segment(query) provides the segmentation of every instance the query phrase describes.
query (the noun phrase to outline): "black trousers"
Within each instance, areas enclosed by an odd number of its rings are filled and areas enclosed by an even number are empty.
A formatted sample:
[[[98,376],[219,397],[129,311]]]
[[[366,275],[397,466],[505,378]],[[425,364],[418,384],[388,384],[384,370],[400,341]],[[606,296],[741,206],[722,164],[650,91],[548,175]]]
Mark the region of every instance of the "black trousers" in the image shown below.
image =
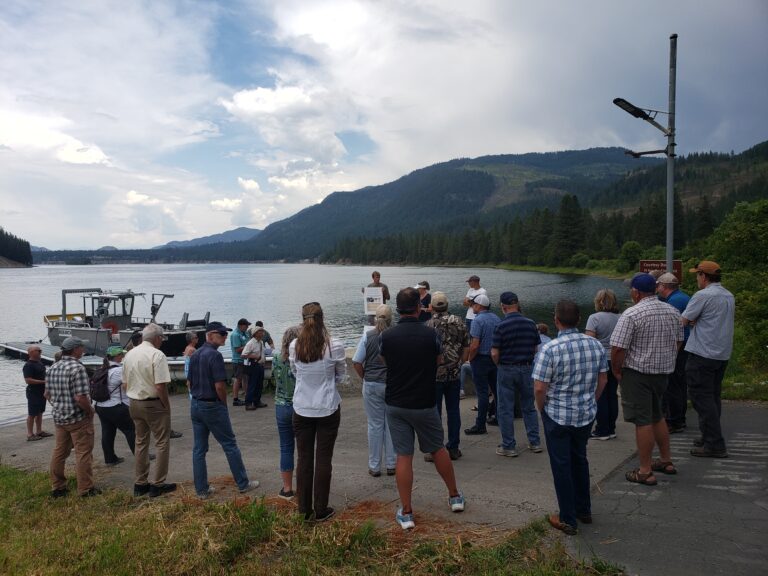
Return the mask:
[[[309,518],[313,510],[317,515],[321,515],[327,510],[332,472],[332,457],[340,423],[340,406],[333,414],[321,418],[305,417],[293,412],[293,426],[296,440],[297,456],[296,476],[299,513],[304,514],[305,518]]]
[[[722,382],[727,365],[727,361],[715,360],[689,353],[686,365],[686,372],[688,391],[692,404],[699,417],[699,426],[705,447],[718,451],[727,449],[722,434],[720,421],[721,411],[721,394]]]
[[[673,372],[669,376],[667,389],[662,399],[665,417],[668,425],[672,427],[680,427],[686,425],[687,400],[687,387],[686,364],[689,353],[681,349],[677,354],[675,367]]]
[[[118,429],[124,434],[129,447],[133,454],[135,451],[135,427],[127,405],[121,403],[112,407],[106,407],[97,406],[96,411],[99,417],[101,424],[101,442],[104,455],[105,463],[114,463],[117,459],[114,449],[114,445],[116,434]]]

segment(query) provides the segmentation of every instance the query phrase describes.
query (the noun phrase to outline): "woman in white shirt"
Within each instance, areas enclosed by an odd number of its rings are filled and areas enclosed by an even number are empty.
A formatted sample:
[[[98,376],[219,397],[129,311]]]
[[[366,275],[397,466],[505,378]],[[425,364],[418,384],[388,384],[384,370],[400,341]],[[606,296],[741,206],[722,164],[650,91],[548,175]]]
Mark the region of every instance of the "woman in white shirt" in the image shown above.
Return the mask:
[[[101,423],[101,443],[106,465],[113,466],[122,463],[125,459],[115,454],[114,447],[116,433],[118,429],[124,434],[129,447],[133,454],[135,450],[135,426],[129,412],[130,400],[122,388],[122,361],[126,351],[120,346],[110,346],[106,352],[105,365],[109,363],[108,382],[107,387],[110,394],[109,400],[95,403],[95,409]]]
[[[289,357],[291,369],[297,378],[293,398],[293,425],[296,439],[297,455],[296,477],[299,512],[308,520],[314,515],[315,521],[323,521],[334,515],[334,510],[328,506],[332,468],[332,456],[340,422],[340,408],[341,398],[336,386],[346,378],[346,357],[344,347],[338,339],[331,338],[324,324],[322,307],[316,301],[302,306],[302,323],[299,335],[289,346]]]

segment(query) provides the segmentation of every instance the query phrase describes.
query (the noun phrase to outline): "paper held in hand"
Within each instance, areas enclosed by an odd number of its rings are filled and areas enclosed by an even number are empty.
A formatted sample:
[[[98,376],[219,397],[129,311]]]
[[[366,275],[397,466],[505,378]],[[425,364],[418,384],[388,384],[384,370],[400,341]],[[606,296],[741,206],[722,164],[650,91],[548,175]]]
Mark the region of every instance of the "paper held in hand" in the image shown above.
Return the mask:
[[[371,316],[375,315],[376,309],[379,305],[384,303],[383,294],[383,289],[380,287],[366,287],[363,292],[364,298],[363,304],[364,308],[364,313]]]

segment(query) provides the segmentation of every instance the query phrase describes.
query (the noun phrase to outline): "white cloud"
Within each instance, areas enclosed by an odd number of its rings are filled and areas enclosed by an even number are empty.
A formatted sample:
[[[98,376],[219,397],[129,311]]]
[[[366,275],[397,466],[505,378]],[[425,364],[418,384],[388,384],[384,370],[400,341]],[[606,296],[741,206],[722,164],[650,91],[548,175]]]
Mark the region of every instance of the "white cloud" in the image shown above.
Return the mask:
[[[211,208],[218,211],[232,212],[241,206],[242,202],[241,198],[232,199],[228,198],[222,198],[210,202]]]
[[[245,190],[251,192],[260,192],[260,187],[259,183],[255,180],[251,179],[245,179],[239,176],[237,180],[240,187]]]
[[[160,204],[160,200],[151,197],[145,194],[139,193],[134,190],[130,190],[126,195],[125,199],[125,203],[130,206],[144,206],[148,207],[153,206]]]

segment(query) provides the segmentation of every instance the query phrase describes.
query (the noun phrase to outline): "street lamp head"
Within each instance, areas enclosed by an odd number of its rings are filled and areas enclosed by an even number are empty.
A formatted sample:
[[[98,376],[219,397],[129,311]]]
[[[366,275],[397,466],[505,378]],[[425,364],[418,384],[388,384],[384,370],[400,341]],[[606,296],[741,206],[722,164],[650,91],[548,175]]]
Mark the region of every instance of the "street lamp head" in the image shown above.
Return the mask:
[[[613,101],[614,104],[622,109],[634,117],[645,120],[650,120],[651,118],[645,110],[641,109],[622,98],[615,98]]]

